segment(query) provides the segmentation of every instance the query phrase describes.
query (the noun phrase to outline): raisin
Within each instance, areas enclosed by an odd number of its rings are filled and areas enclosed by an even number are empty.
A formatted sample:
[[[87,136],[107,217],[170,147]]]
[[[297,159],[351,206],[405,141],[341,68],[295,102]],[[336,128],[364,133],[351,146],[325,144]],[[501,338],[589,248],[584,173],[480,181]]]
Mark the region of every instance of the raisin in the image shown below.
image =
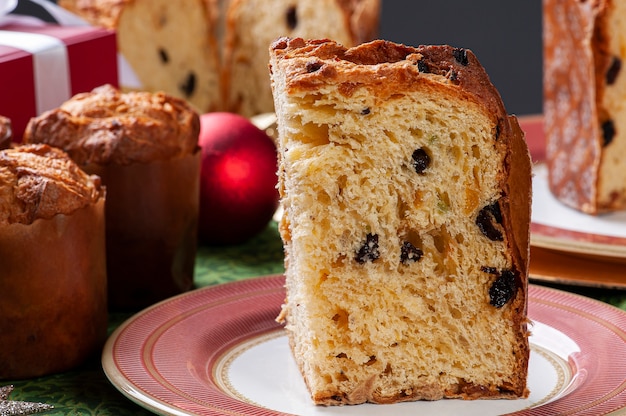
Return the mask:
[[[607,85],[612,85],[616,80],[616,79],[620,72],[621,68],[621,60],[617,57],[613,57],[612,61],[606,73],[606,81]]]
[[[612,141],[616,133],[615,127],[613,122],[612,120],[608,120],[601,124],[603,125],[602,126],[603,146],[608,146]]]
[[[411,243],[405,240],[401,248],[401,254],[400,258],[402,264],[407,264],[410,262],[415,262],[420,260],[423,255],[423,251],[415,246]]]
[[[380,255],[379,250],[379,238],[377,234],[368,233],[366,237],[366,241],[359,250],[356,255],[355,259],[358,263],[363,264],[368,261],[373,261],[379,258]]]
[[[429,166],[431,162],[431,158],[423,148],[419,148],[414,151],[412,155],[412,163],[415,170],[418,174],[422,174]]]
[[[498,273],[495,273],[497,277],[489,289],[490,304],[497,308],[501,308],[513,297],[516,290],[516,284],[515,275],[512,270],[506,269]]]
[[[166,64],[169,62],[169,58],[168,54],[166,50],[162,48],[159,48],[158,51],[159,57],[162,63]]]
[[[483,234],[492,241],[503,241],[503,236],[501,230],[493,224],[494,222],[501,225],[502,217],[498,201],[495,202],[481,209],[476,218],[475,223]]]
[[[363,109],[362,108],[361,115],[366,115],[370,114],[371,111],[369,107],[367,107]]]
[[[190,72],[184,82],[179,85],[179,88],[183,93],[186,97],[190,97],[194,93],[196,85],[196,77],[194,72]]]
[[[417,62],[417,67],[419,72],[424,73],[430,73],[430,69],[427,63],[422,60],[421,60]]]
[[[286,21],[287,25],[290,30],[294,30],[297,26],[298,22],[296,11],[296,6],[292,6],[287,10],[286,15]]]
[[[468,60],[467,51],[463,48],[454,48],[453,53],[455,60],[459,63],[464,66],[467,66],[469,62]]]
[[[322,67],[323,63],[319,61],[310,61],[306,63],[306,66],[305,66],[308,73],[316,72],[317,71]]]

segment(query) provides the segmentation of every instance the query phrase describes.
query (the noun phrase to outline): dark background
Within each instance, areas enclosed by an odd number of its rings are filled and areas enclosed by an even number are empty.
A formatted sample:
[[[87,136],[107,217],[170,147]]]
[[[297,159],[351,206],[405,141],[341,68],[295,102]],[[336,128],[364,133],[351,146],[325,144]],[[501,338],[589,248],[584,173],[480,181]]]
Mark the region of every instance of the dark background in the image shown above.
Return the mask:
[[[499,90],[508,112],[519,115],[540,113],[542,109],[542,37],[541,0],[399,0],[382,0],[382,8],[380,38],[412,46],[424,44],[444,44],[471,49],[477,56],[489,74],[493,83]],[[31,8],[26,0],[20,0],[20,10],[27,10]]]
[[[380,37],[389,40],[413,46],[424,44],[444,44],[471,49],[476,55],[486,69],[493,83],[499,90],[508,112],[515,114],[539,114],[542,110],[542,0],[521,0],[517,1],[503,0],[382,0],[382,11]]]

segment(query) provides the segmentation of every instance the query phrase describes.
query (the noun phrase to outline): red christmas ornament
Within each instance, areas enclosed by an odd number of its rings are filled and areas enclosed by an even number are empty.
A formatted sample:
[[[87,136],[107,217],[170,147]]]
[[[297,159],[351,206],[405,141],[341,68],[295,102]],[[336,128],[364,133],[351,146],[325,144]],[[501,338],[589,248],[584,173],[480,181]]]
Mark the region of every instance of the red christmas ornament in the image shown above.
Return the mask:
[[[266,133],[258,128],[246,118],[233,113],[215,112],[201,115],[201,127],[199,144],[202,148],[202,158],[200,188],[199,238],[201,242],[217,245],[236,244],[244,242],[261,232],[267,226],[278,206],[277,177],[277,157],[275,143]]]

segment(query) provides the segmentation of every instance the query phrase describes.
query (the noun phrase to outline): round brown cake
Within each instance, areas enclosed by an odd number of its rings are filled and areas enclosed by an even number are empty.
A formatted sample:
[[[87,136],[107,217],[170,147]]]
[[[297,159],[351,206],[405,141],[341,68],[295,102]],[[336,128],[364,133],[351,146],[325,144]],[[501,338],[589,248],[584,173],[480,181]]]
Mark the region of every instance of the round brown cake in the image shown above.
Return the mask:
[[[105,192],[98,177],[86,174],[61,150],[45,145],[23,145],[0,151],[0,271],[0,317],[0,379],[28,378],[65,370],[77,365],[100,348],[106,336],[107,322],[104,220]]]
[[[78,94],[58,107],[32,119],[26,129],[23,140],[27,143],[46,143],[63,149],[87,172],[100,176],[107,189],[106,228],[109,305],[114,310],[136,310],[192,288],[197,240],[197,224],[199,204],[200,156],[198,141],[200,127],[199,116],[186,102],[163,93],[133,92],[123,93],[108,84],[87,93]]]

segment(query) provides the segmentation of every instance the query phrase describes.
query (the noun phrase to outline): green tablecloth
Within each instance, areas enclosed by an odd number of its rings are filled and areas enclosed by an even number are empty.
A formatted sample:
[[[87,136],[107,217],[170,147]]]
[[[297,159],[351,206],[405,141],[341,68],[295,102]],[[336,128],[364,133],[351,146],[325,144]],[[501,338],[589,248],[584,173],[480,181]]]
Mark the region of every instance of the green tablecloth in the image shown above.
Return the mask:
[[[104,416],[147,415],[152,414],[130,401],[111,385],[103,373],[99,354],[80,368],[67,372],[30,380],[0,381],[0,385],[14,384],[15,389],[10,396],[11,400],[42,402],[53,405],[54,409],[42,414],[49,415],[95,415]],[[272,222],[265,231],[246,244],[233,247],[199,247],[195,276],[196,286],[203,287],[263,275],[283,273],[283,253],[276,223]],[[626,291],[569,286],[550,286],[577,293],[604,301],[626,310]],[[132,315],[127,314],[111,313],[110,332]]]

